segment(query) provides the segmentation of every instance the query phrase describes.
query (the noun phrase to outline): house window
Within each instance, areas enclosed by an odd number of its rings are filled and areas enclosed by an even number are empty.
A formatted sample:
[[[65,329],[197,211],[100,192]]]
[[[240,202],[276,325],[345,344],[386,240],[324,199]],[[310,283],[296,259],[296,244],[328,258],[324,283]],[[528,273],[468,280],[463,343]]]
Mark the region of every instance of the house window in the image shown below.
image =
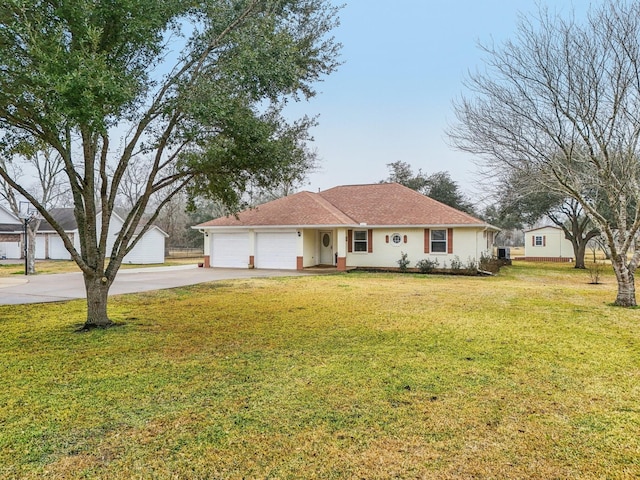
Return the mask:
[[[431,238],[431,252],[436,253],[447,253],[447,231],[443,229],[443,230],[430,230]]]
[[[368,252],[368,232],[365,230],[355,230],[354,235],[353,247],[354,252]]]
[[[544,241],[543,236],[539,235],[541,236],[535,236],[534,241],[534,246],[544,246]]]
[[[402,237],[400,234],[396,233],[394,233],[391,237],[391,242],[393,246],[399,246],[402,242]]]

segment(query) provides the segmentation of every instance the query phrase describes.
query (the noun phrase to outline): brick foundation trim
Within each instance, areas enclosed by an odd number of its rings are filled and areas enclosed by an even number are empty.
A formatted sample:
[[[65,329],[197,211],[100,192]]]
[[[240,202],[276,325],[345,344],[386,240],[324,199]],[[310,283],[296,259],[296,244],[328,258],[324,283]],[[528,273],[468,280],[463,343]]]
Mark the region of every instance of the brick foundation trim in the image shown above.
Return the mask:
[[[296,259],[296,269],[299,270],[303,270],[303,257],[301,256],[297,256]]]
[[[521,257],[517,258],[513,258],[513,260],[520,260],[534,262],[545,262],[562,263],[566,263],[573,262],[573,257]]]
[[[19,234],[0,234],[0,242],[16,242],[16,243],[21,241],[21,235]]]
[[[347,270],[346,265],[346,257],[337,257],[337,270],[340,271],[345,271]]]
[[[209,255],[205,255],[204,258],[204,267],[206,268],[210,268],[210,257]]]

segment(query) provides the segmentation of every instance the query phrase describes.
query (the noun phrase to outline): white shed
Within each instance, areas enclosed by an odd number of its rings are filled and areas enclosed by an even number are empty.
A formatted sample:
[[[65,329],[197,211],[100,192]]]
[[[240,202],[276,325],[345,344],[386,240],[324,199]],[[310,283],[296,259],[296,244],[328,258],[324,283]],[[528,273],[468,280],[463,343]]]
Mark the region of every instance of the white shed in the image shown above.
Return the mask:
[[[123,263],[130,264],[160,264],[165,262],[165,239],[169,236],[165,232],[153,224],[138,242],[131,252],[124,257]],[[107,257],[111,254],[113,244],[124,223],[124,219],[114,212],[111,217],[109,228],[109,233],[107,239]],[[141,230],[140,226],[137,231]]]
[[[165,262],[165,239],[169,236],[157,226],[152,226],[143,236],[131,251],[123,258],[123,263],[138,264],[160,264]]]
[[[153,224],[143,236],[129,254],[124,257],[123,263],[136,264],[160,264],[165,262],[165,240],[168,236],[165,232]],[[37,234],[36,253],[36,258],[41,258],[67,260],[71,258],[60,237],[47,222],[43,221]],[[76,249],[80,249],[79,242],[78,229],[72,208],[51,209],[52,215],[70,237]],[[111,250],[116,237],[124,223],[124,219],[114,212],[110,221],[107,243],[107,256],[111,255]]]
[[[21,258],[22,252],[22,234],[23,226],[22,221],[7,208],[1,205],[0,206],[0,259],[5,259],[9,258],[14,259]]]
[[[564,232],[560,227],[554,226],[545,226],[525,231],[525,260],[536,261],[563,262],[569,262],[574,261],[574,253],[571,241],[565,238]]]

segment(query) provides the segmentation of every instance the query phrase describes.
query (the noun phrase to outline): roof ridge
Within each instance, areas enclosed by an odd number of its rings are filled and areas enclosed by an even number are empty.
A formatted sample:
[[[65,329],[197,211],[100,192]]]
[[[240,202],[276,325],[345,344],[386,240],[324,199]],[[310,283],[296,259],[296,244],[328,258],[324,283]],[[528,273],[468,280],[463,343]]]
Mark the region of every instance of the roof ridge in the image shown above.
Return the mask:
[[[336,210],[344,219],[340,219],[340,220],[344,221],[345,218],[348,221],[345,223],[357,223],[355,220],[339,208],[327,199],[322,196],[321,192],[316,193],[312,192],[306,192],[311,195],[315,202],[319,204],[325,210],[335,216],[339,219],[339,216],[334,214]]]
[[[318,192],[302,191],[259,206],[254,210],[241,211],[236,218],[222,217],[200,224],[200,226],[221,227],[236,227],[252,225],[335,225],[353,226],[366,224],[373,225],[466,225],[487,226],[487,223],[475,217],[397,183],[380,183],[364,185],[340,186]]]
[[[390,182],[387,184],[397,185],[412,192],[416,195],[427,198],[434,202],[438,203],[447,209],[449,209],[459,214],[461,214],[479,222],[484,222],[484,221],[467,212],[461,210],[445,203],[439,200],[432,198],[432,197],[422,193],[403,185],[397,182]]]

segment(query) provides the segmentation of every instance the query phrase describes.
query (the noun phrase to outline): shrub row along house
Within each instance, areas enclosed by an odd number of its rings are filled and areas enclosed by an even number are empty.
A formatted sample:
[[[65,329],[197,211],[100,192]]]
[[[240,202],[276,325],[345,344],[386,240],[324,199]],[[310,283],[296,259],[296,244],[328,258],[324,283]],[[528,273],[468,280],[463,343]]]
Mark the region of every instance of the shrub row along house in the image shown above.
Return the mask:
[[[168,235],[157,226],[153,226],[144,235],[132,250],[125,257],[122,263],[139,264],[154,264],[165,263],[165,240]],[[16,259],[23,258],[23,241],[24,237],[22,220],[17,217],[5,207],[0,206],[0,259]],[[43,220],[37,232],[35,253],[36,259],[69,260],[71,256],[64,246],[61,238],[49,223]],[[72,208],[55,208],[50,210],[51,214],[72,241],[76,249],[80,251],[78,228]],[[114,212],[109,227],[109,235],[107,239],[107,251],[109,256],[116,235],[124,223],[123,219]]]
[[[204,233],[205,266],[218,267],[280,269],[299,269],[317,266],[335,266],[339,271],[354,267],[382,268],[397,267],[402,253],[406,253],[412,265],[423,259],[437,260],[439,265],[446,268],[452,261],[473,262],[477,264],[481,256],[492,253],[493,240],[498,229],[472,216],[441,203],[397,183],[340,186],[316,193],[304,191],[263,204],[235,215],[218,218],[193,227]]]

